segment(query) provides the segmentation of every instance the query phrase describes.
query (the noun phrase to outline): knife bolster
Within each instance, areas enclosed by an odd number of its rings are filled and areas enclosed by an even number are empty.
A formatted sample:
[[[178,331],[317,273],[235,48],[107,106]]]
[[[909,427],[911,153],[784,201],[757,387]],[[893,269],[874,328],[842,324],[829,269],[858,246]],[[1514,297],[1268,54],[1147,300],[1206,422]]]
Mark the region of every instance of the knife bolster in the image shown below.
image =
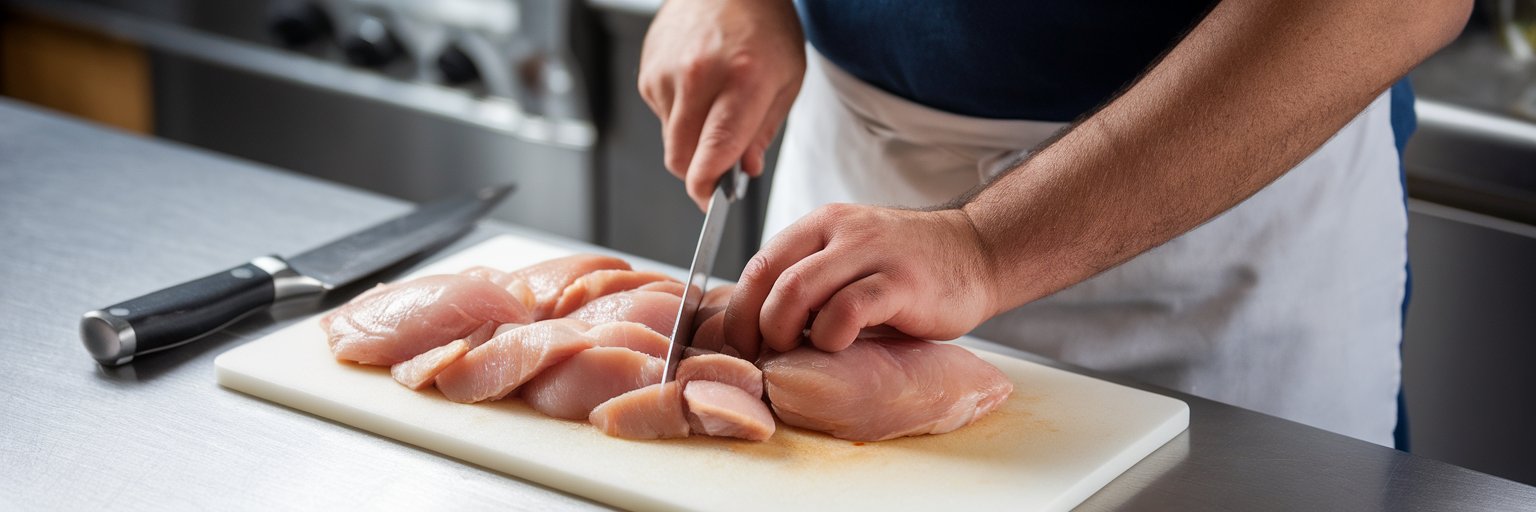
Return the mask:
[[[280,257],[274,255],[255,258],[250,263],[264,271],[273,278],[273,294],[272,301],[276,303],[292,299],[318,295],[328,291],[328,287],[318,280],[299,273]]]

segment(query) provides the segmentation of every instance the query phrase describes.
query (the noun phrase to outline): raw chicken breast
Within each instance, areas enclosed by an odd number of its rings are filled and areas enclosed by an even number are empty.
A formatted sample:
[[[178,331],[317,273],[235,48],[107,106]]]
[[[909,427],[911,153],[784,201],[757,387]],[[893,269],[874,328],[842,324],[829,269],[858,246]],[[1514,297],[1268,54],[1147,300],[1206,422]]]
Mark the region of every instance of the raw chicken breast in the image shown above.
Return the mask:
[[[594,408],[588,418],[591,423],[610,436],[632,439],[653,439],[686,437],[690,430],[683,403],[682,386],[675,381],[662,384],[654,384],[619,395]]]
[[[592,340],[583,335],[581,330],[572,328],[569,322],[538,322],[507,331],[465,354],[437,375],[436,384],[445,397],[453,401],[468,403],[502,398],[541,372],[593,346]]]
[[[684,359],[705,355],[718,354],[720,353],[712,350],[703,349],[696,347],[686,347],[684,353]]]
[[[761,362],[767,396],[777,416],[787,424],[822,431],[839,438],[858,441],[874,441],[914,435],[946,433],[965,426],[998,407],[1009,395],[1014,387],[999,370],[959,346],[909,339],[858,339],[848,348],[834,354],[803,346],[784,353],[766,356]]]
[[[656,291],[671,294],[680,297],[683,295],[686,287],[683,283],[675,281],[663,281],[659,282],[655,282],[640,286],[635,290],[648,291]]]
[[[689,357],[678,363],[676,381],[685,384],[692,381],[712,381],[732,385],[755,397],[760,400],[763,395],[763,373],[755,366],[746,360],[723,354],[709,354]]]
[[[470,345],[467,339],[460,339],[428,351],[416,356],[409,360],[393,365],[391,369],[391,375],[396,381],[412,390],[422,390],[431,384],[442,370],[453,363],[470,350]]]
[[[466,343],[468,349],[472,349],[481,345],[499,333],[502,326],[518,326],[523,325],[515,323],[503,324],[498,322],[492,321],[484,324],[479,328],[462,338]]]
[[[587,336],[593,339],[598,346],[628,348],[654,357],[665,358],[670,345],[670,339],[666,336],[656,332],[642,324],[631,322],[611,322],[594,326],[586,332]]]
[[[530,312],[505,290],[486,280],[459,275],[434,275],[378,287],[349,302],[321,319],[333,355],[338,359],[376,365],[392,365],[470,334],[488,322],[517,323],[532,321]]]
[[[663,335],[670,336],[675,322],[681,299],[676,296],[660,292],[631,290],[605,296],[588,303],[571,314],[569,318],[581,320],[593,325],[622,321],[638,322]]]
[[[620,259],[608,256],[589,254],[578,254],[545,261],[510,273],[512,277],[522,280],[532,291],[536,304],[534,311],[535,317],[541,320],[558,316],[553,314],[557,302],[566,288],[582,276],[601,270],[631,270],[630,264]]]
[[[532,311],[536,304],[536,300],[532,291],[526,282],[510,273],[484,266],[477,266],[464,270],[459,274],[484,279],[502,287]]]
[[[618,292],[635,289],[647,284],[673,281],[670,277],[662,273],[627,270],[599,270],[579,277],[562,291],[551,313],[552,317],[562,317],[567,315],[589,302],[603,296]]]
[[[712,436],[732,437],[756,441],[764,441],[771,437],[776,428],[775,420],[768,408],[760,399],[733,385],[705,380],[696,380],[686,383],[683,394],[688,412],[691,433],[699,433]]]
[[[521,387],[518,395],[535,409],[549,416],[566,419],[585,420],[594,408],[618,395],[660,382],[665,361],[630,349],[617,347],[596,347],[586,350],[540,373]]]

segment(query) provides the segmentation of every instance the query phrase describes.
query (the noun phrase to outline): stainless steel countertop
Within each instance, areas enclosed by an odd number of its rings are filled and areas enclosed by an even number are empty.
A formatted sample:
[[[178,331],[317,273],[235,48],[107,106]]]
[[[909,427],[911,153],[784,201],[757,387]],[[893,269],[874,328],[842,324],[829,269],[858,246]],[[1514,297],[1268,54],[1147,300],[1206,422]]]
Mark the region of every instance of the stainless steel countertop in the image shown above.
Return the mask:
[[[407,210],[410,204],[194,149],[127,135],[0,100],[0,340],[6,356],[0,358],[0,509],[219,509],[440,508],[450,503],[475,509],[563,510],[596,508],[600,505],[216,386],[212,361],[217,354],[295,321],[297,314],[260,315],[187,347],[144,358],[121,370],[102,370],[80,344],[75,327],[82,312],[271,253],[290,254]],[[1536,488],[1362,442],[1272,417],[1165,390],[1138,386],[1181,398],[1191,405],[1191,428],[1082,504],[1085,510],[1294,509],[1385,510],[1414,509],[1518,509],[1536,505]],[[486,222],[450,250],[505,232],[531,236],[586,250],[600,250],[508,225]],[[1018,351],[989,347],[1039,361]]]

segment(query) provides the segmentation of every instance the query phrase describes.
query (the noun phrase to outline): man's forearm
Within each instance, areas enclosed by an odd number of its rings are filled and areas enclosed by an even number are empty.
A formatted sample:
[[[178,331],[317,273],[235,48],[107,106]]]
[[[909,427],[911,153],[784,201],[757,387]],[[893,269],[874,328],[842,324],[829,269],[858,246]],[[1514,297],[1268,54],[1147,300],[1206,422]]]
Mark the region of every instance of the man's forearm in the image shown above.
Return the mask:
[[[1220,3],[1186,38],[1125,93],[973,197],[962,209],[971,221],[1005,290],[996,290],[999,311],[1020,305],[1081,281],[1186,232],[1249,197],[1307,157],[1410,68],[1456,36],[1472,4],[1465,0],[1325,0],[1282,2],[1229,0]]]

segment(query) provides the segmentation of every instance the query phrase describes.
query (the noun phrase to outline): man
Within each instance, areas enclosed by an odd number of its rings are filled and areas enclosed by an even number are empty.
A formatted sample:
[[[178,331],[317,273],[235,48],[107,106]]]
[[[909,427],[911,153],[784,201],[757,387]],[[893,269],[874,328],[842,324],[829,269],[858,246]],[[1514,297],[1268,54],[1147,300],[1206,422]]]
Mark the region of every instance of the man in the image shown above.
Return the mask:
[[[786,350],[804,341],[829,352],[847,347],[861,328],[883,324],[920,338],[950,339],[968,332],[1045,355],[1277,415],[1386,445],[1396,423],[1402,305],[1405,299],[1406,222],[1389,90],[1409,69],[1457,36],[1471,9],[1469,0],[1346,0],[1174,2],[800,0],[797,11],[787,0],[671,0],[660,10],[646,38],[638,87],[663,124],[667,166],[701,205],[719,176],[737,160],[754,176],[763,170],[763,151],[788,116],[765,232],[773,235],[744,271],[727,313],[727,336],[740,344]]]

